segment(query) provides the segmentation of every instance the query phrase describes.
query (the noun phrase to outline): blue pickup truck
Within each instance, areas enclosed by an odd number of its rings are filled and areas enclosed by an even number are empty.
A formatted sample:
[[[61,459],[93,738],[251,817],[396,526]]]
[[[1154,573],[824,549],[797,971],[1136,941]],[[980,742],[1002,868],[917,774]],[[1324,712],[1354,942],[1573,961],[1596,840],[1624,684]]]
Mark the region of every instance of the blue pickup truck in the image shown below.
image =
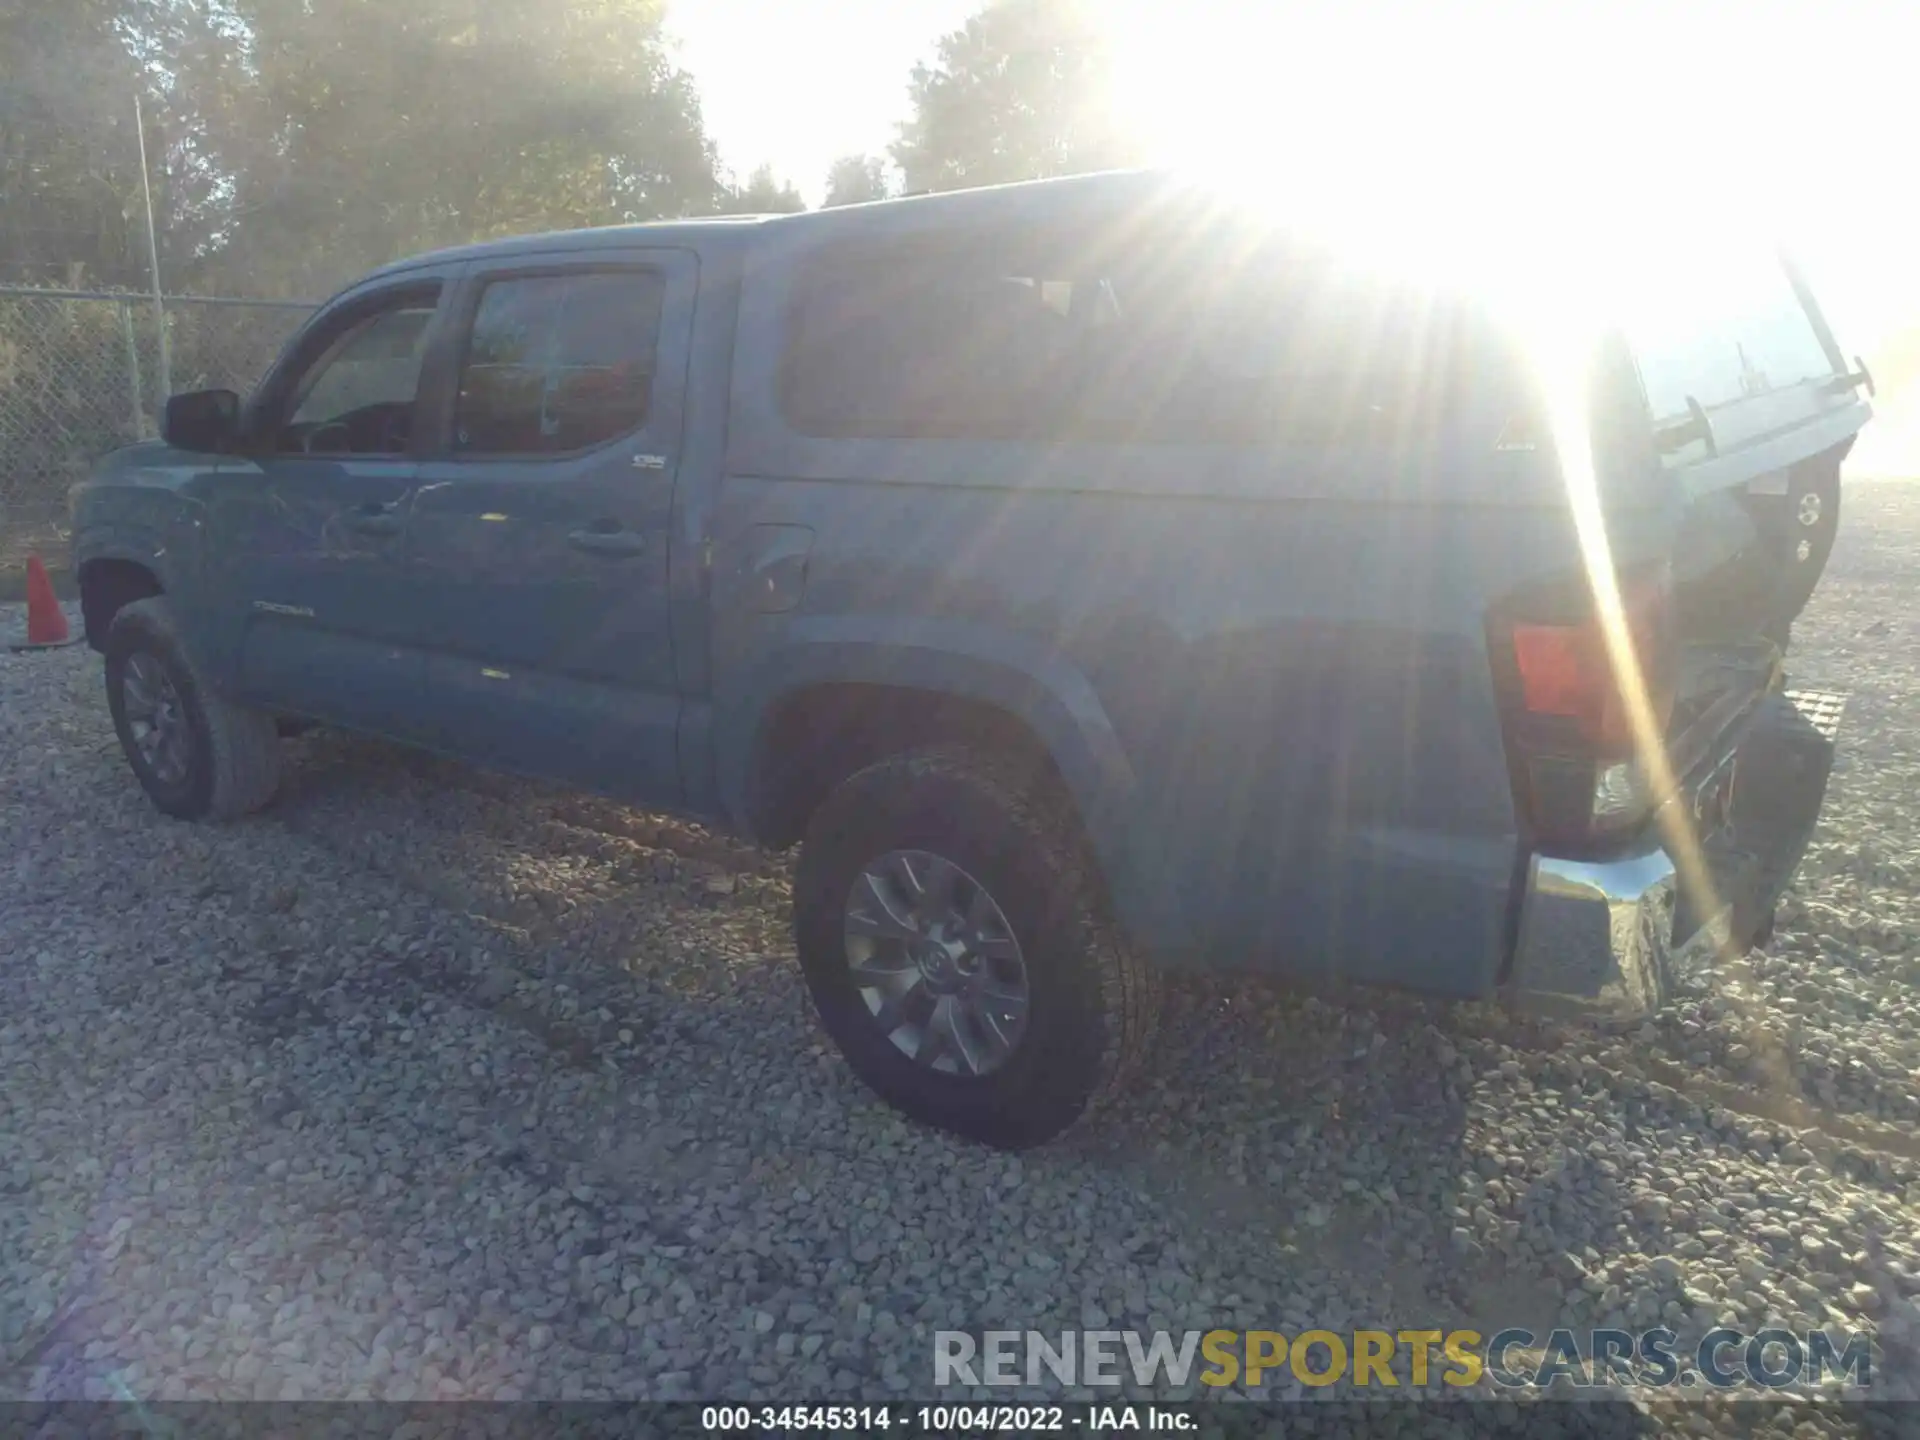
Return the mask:
[[[1245,215],[1164,175],[1120,172],[780,217],[637,225],[496,241],[389,264],[320,306],[249,398],[212,390],[172,398],[162,440],[114,453],[74,492],[74,562],[115,725],[139,784],[170,816],[235,818],[274,797],[280,736],[299,724],[337,725],[687,816],[798,855],[793,904],[797,955],[823,1024],[860,1077],[907,1114],[999,1146],[1043,1143],[1115,1092],[1151,1049],[1159,977],[1175,965],[1230,965],[1317,981],[1384,983],[1441,996],[1658,1006],[1686,967],[1763,939],[1823,802],[1840,702],[1788,688],[1783,658],[1838,524],[1840,466],[1870,408],[1800,275],[1771,256],[1685,324],[1596,331],[1583,378],[1587,441],[1577,465],[1528,349],[1471,296],[1350,262],[1324,238]]]

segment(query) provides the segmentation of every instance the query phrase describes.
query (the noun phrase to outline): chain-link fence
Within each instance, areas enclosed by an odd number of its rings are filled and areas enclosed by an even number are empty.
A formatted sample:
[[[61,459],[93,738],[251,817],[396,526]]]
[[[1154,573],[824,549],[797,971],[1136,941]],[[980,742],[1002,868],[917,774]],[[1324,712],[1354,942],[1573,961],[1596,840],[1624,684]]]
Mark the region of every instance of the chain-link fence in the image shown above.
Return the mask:
[[[0,286],[0,568],[10,567],[30,551],[62,548],[69,488],[107,450],[156,435],[164,401],[163,382],[175,392],[218,386],[247,392],[311,308],[307,303],[163,296],[164,333],[152,295]]]

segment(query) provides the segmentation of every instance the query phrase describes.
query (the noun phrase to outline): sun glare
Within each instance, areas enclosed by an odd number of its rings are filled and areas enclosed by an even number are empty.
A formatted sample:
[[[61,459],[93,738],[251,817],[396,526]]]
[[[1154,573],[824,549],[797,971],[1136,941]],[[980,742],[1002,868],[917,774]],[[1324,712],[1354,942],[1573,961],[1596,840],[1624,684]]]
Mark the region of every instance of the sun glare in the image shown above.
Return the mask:
[[[1475,293],[1525,341],[1539,374],[1588,578],[1640,755],[1659,793],[1675,783],[1662,732],[1628,635],[1595,470],[1585,379],[1592,343],[1603,326],[1649,324],[1715,307],[1715,285],[1752,287],[1753,271],[1715,258],[1752,255],[1769,264],[1770,241],[1756,218],[1736,213],[1756,156],[1724,145],[1724,116],[1738,112],[1696,53],[1683,74],[1616,11],[1609,25],[1571,8],[1475,5],[1310,11],[1197,0],[1176,7],[1119,0],[1113,9],[1115,113],[1155,163],[1193,173],[1276,222],[1338,235],[1344,248],[1397,274]],[[1696,837],[1683,819],[1666,838],[1689,890],[1708,897],[1713,886]],[[1713,155],[1710,193],[1695,156]]]
[[[1677,268],[1655,247],[1693,238],[1707,221],[1739,227],[1729,208],[1746,190],[1746,168],[1781,162],[1777,145],[1761,156],[1725,144],[1727,119],[1742,103],[1719,68],[1665,54],[1647,35],[1666,34],[1676,46],[1703,42],[1701,8],[1671,7],[1637,20],[1618,9],[1471,3],[1445,7],[1244,5],[1233,0],[1112,0],[1113,112],[1150,162],[1203,177],[1274,218],[1337,231],[1353,250],[1405,272],[1466,285],[1557,342],[1635,303],[1660,311]],[[1786,53],[1787,40],[1748,20],[1739,28],[1742,44]]]

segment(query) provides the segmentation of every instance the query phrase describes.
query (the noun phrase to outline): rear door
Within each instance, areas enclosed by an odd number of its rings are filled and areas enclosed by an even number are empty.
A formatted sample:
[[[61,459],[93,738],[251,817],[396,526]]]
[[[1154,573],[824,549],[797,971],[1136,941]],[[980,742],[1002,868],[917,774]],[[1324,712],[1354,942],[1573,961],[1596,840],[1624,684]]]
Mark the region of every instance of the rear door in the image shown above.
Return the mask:
[[[665,806],[681,799],[676,734],[680,705],[670,621],[668,567],[671,514],[697,273],[691,251],[634,248],[473,267],[460,304],[451,418],[437,453],[423,464],[409,526],[409,564],[420,601],[411,618],[416,642],[430,652],[426,680],[441,744],[479,761]]]
[[[248,404],[246,455],[222,466],[208,505],[216,608],[230,618],[231,670],[239,695],[256,705],[407,738],[418,738],[423,688],[423,654],[408,645],[410,604],[404,563],[405,531],[418,473],[417,436],[432,402],[427,366],[442,336],[443,306],[456,270],[418,272],[349,293],[306,327]]]

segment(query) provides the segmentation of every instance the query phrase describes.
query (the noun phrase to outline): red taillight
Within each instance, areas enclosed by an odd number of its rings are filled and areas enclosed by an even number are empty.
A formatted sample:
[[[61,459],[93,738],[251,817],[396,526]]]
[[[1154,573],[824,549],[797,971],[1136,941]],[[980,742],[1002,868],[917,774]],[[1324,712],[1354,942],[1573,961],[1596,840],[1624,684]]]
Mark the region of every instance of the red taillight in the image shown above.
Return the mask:
[[[1654,799],[1642,741],[1661,743],[1672,711],[1676,653],[1665,568],[1621,578],[1621,598],[1626,638],[1636,663],[1618,675],[1602,625],[1584,585],[1580,595],[1532,608],[1527,619],[1509,615],[1506,625],[1513,665],[1508,732],[1534,833],[1547,843],[1583,844],[1638,823]],[[1652,735],[1636,736],[1626,695],[1637,668]]]
[[[1632,752],[1635,742],[1625,690],[1631,682],[1632,669],[1617,677],[1600,618],[1593,614],[1572,624],[1515,623],[1511,633],[1522,707],[1528,714],[1572,720],[1579,736],[1600,758],[1615,758]],[[1668,590],[1663,574],[1621,588],[1627,642],[1635,658],[1653,723],[1663,731],[1672,705]]]
[[[1520,624],[1514,627],[1513,642],[1516,664],[1521,678],[1523,706],[1529,713],[1583,719],[1597,712],[1604,703],[1607,677],[1604,652],[1598,644],[1598,633],[1586,626]]]

